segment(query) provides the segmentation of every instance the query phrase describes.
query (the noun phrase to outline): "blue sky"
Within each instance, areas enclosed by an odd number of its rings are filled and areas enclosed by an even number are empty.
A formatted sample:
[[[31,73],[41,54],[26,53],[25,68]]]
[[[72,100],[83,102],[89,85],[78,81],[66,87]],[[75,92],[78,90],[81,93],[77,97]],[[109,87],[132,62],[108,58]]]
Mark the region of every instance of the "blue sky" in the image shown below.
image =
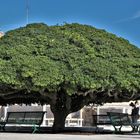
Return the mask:
[[[28,0],[29,2],[29,23],[42,22],[43,22],[49,25],[63,24],[65,22],[69,23],[73,23],[77,22],[78,23],[91,25],[97,28],[104,29],[110,32],[127,39],[128,40],[133,44],[139,47],[140,47],[140,0]],[[0,30],[5,31],[3,32],[13,29],[26,25],[26,0],[0,0]]]

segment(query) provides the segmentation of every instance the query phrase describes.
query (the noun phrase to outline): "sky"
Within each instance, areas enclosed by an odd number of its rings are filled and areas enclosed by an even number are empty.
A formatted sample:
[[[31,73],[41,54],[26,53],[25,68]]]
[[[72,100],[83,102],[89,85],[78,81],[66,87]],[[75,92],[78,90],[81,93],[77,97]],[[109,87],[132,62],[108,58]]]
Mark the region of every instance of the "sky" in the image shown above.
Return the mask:
[[[140,48],[140,0],[4,0],[0,0],[0,30],[5,32],[13,29],[21,27],[26,26],[27,22],[27,18],[26,13],[27,13],[26,6],[27,1],[28,1],[29,12],[28,23],[45,23],[48,25],[54,25],[59,24],[61,25],[65,23],[77,23],[89,25],[100,29],[104,29],[107,31],[117,35],[117,36],[122,37],[130,41],[130,43],[135,45]]]

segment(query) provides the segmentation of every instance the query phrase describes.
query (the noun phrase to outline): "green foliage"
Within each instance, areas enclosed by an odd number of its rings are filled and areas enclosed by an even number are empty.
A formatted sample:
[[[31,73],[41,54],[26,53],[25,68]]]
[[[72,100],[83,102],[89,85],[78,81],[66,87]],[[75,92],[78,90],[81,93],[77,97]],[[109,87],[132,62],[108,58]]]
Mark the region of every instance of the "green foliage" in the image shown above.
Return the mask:
[[[26,89],[32,91],[38,91],[43,89],[47,89],[49,91],[57,91],[62,86],[65,88],[66,92],[70,95],[75,93],[79,90],[87,90],[92,89],[96,91],[101,88],[106,89],[115,90],[113,89],[122,90],[133,91],[138,92],[140,89],[140,49],[130,44],[126,39],[120,38],[113,34],[108,33],[104,30],[100,30],[87,25],[73,24],[66,24],[62,26],[48,26],[44,24],[31,24],[21,28],[11,31],[7,32],[5,36],[0,39],[0,84],[4,84],[9,85],[17,89]]]

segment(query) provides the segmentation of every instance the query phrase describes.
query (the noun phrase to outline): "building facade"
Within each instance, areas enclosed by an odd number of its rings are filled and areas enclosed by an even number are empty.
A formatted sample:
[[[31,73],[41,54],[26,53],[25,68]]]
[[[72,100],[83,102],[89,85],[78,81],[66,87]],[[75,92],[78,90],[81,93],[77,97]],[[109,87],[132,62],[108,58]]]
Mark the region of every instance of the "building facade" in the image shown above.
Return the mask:
[[[125,102],[121,103],[109,103],[105,104],[102,106],[86,106],[80,110],[76,112],[69,114],[66,119],[65,126],[68,127],[77,127],[92,126],[96,125],[98,123],[104,123],[108,121],[109,119],[107,116],[107,112],[111,111],[112,112],[118,112],[131,114],[131,112],[132,108],[129,106],[129,102]],[[22,104],[24,105],[15,105],[3,107],[0,107],[0,119],[3,120],[7,117],[6,116],[7,112],[12,112],[29,111],[45,111],[47,112],[44,117],[44,119],[42,125],[43,126],[47,126],[51,127],[53,124],[54,119],[53,114],[50,109],[50,106],[48,105],[44,105],[42,106],[37,104],[33,104],[29,106],[30,105],[26,105]]]
[[[8,112],[15,112],[30,111],[44,111],[48,113],[45,113],[43,121],[42,126],[47,126],[51,127],[53,124],[54,119],[53,114],[50,109],[50,106],[48,105],[43,105],[43,106],[36,104],[28,105],[22,104],[24,105],[16,105],[18,104],[13,105],[4,107],[2,105],[0,108],[0,118],[1,120],[5,120],[6,118],[7,111]],[[82,117],[82,110],[75,112],[68,115],[66,119],[65,125],[66,127],[69,126],[73,126],[82,127],[83,118]]]

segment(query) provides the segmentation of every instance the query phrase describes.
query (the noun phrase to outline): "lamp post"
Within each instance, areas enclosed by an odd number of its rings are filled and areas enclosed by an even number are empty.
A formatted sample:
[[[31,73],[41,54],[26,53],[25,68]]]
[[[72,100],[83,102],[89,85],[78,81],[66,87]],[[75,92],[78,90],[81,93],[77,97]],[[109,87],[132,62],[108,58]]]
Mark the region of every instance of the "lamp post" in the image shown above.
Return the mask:
[[[26,24],[30,23],[29,22],[29,0],[26,0]]]

